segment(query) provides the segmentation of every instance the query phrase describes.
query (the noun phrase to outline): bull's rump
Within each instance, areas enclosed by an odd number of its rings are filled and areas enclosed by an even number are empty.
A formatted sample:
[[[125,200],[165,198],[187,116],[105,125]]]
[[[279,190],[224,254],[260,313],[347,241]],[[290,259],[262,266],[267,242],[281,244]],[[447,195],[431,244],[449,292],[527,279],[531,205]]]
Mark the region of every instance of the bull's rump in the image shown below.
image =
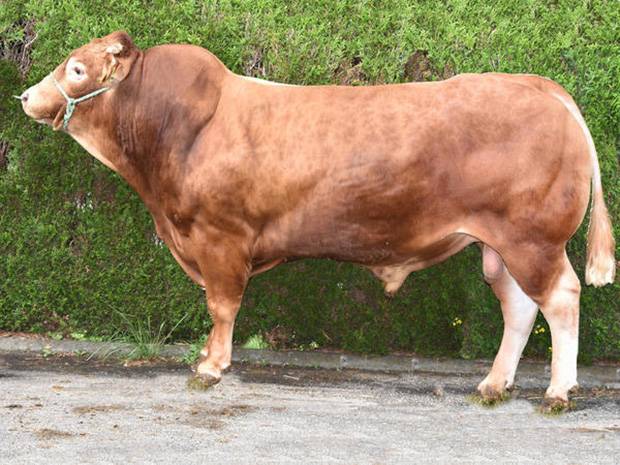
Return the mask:
[[[272,124],[264,127],[263,141],[276,141],[257,150],[267,180],[262,186],[273,186],[295,203],[266,225],[259,250],[266,255],[303,256],[325,256],[368,264],[402,262],[404,258],[436,251],[450,234],[463,230],[493,245],[492,233],[506,235],[509,228],[515,241],[537,234],[565,242],[581,221],[587,204],[591,171],[587,147],[580,128],[556,97],[529,84],[538,78],[529,76],[521,82],[516,76],[492,75],[462,75],[443,82],[359,88],[334,87],[280,88],[269,111]],[[271,190],[264,198],[278,197],[278,193]],[[277,103],[286,94],[286,107]]]

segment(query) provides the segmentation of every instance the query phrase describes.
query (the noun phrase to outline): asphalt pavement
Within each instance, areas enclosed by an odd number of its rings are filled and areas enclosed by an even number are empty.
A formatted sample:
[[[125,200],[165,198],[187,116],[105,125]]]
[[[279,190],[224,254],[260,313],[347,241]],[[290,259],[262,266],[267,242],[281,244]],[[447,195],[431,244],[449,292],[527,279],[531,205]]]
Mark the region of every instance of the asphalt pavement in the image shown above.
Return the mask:
[[[517,391],[509,401],[493,408],[480,406],[471,395],[480,377],[478,373],[388,372],[347,369],[340,370],[268,366],[237,362],[221,383],[204,392],[187,390],[188,368],[178,363],[166,362],[128,367],[115,360],[104,361],[71,355],[54,355],[13,351],[0,353],[0,464],[75,464],[340,463],[346,464],[445,463],[620,464],[620,391],[615,384],[605,386],[594,383],[575,397],[575,410],[558,416],[546,416],[537,411],[548,379],[541,375],[523,377],[524,388]]]

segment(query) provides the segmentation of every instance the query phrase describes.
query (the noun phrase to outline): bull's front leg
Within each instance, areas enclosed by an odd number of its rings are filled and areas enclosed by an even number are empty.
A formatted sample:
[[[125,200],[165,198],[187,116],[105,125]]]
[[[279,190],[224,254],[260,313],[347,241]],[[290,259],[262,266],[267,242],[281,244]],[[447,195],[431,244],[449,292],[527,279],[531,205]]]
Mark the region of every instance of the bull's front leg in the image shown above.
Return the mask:
[[[190,381],[190,387],[206,388],[221,381],[222,373],[231,365],[233,331],[235,321],[249,276],[249,268],[245,259],[241,259],[240,254],[230,251],[226,254],[221,250],[219,255],[206,260],[203,275],[205,279],[205,287],[208,310],[212,318],[213,326],[207,341],[201,352],[201,356],[197,366],[195,375]]]

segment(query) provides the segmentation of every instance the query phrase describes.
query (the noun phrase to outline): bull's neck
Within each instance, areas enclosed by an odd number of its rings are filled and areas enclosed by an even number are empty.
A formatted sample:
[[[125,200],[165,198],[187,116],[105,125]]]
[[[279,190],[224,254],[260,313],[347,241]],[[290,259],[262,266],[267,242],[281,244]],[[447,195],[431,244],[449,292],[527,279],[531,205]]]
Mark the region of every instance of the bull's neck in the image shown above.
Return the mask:
[[[158,47],[157,53],[151,53],[152,49],[140,54],[133,65],[131,73],[118,86],[111,95],[105,108],[101,109],[95,126],[89,128],[87,135],[73,134],[74,138],[93,155],[124,178],[137,192],[151,211],[155,210],[163,191],[176,187],[166,185],[175,182],[179,166],[189,155],[196,138],[209,123],[218,105],[222,80],[229,72],[220,61],[204,49],[202,54],[195,48],[190,49],[187,66],[180,60]],[[169,57],[174,63],[165,63]],[[203,58],[203,62],[197,64],[197,59]]]

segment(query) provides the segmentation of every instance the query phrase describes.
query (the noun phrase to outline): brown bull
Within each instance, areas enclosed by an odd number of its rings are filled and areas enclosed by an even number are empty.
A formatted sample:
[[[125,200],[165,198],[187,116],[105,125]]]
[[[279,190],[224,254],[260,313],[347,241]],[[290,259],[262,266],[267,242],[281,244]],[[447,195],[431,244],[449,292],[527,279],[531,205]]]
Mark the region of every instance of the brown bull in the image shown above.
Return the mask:
[[[235,75],[206,49],[185,45],[164,45],[141,51],[124,32],[117,32],[78,48],[44,80],[21,94],[22,106],[30,117],[66,131],[92,155],[125,178],[145,202],[154,219],[158,233],[187,274],[206,290],[213,326],[196,373],[205,384],[218,382],[231,360],[233,324],[249,278],[292,258],[323,257],[357,263],[369,269],[383,281],[387,294],[396,292],[410,272],[436,264],[476,241],[482,248],[484,276],[501,302],[505,325],[502,343],[491,371],[477,388],[487,398],[497,398],[512,386],[518,362],[539,307],[550,325],[553,348],[551,383],[545,395],[551,403],[566,405],[569,390],[576,386],[580,282],[567,258],[565,246],[584,218],[592,186],[592,212],[588,238],[586,283],[598,286],[613,282],[615,270],[613,233],[604,201],[596,152],[589,132],[575,102],[562,87],[550,80],[530,75],[482,74],[460,75],[445,81],[364,87],[282,85]]]

